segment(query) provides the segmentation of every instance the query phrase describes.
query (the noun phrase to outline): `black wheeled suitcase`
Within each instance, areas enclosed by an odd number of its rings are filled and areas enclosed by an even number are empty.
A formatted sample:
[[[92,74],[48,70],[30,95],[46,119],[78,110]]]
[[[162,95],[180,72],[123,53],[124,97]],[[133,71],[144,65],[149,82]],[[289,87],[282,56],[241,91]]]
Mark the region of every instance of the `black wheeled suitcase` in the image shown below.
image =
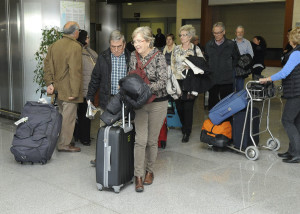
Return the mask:
[[[23,108],[21,115],[21,119],[14,124],[18,124],[15,134],[13,138],[12,146],[10,149],[14,156],[16,161],[22,163],[26,162],[35,163],[39,163],[44,164],[51,159],[53,153],[57,143],[61,129],[62,121],[62,115],[58,111],[54,105],[41,103],[40,102],[28,101]],[[54,104],[56,100],[55,97]]]
[[[234,115],[233,118],[233,127],[232,125],[233,133],[233,137],[234,147],[240,149],[241,141],[242,136],[243,132],[244,123],[246,114],[246,110],[242,110]],[[244,150],[249,146],[253,145],[253,143],[250,137],[250,108],[249,110],[246,125],[244,133],[244,137],[243,141],[242,150]],[[253,130],[252,135],[259,133],[259,122],[260,124],[259,109],[257,108],[253,108],[253,125],[252,123]],[[256,145],[258,145],[259,141],[259,135],[257,135],[253,137]]]
[[[134,174],[134,152],[135,133],[132,125],[130,121],[130,116],[127,124],[125,124],[124,109],[124,104],[122,110],[122,114],[123,126],[111,126],[101,127],[98,132],[97,142],[96,147],[96,180],[98,189],[101,190],[104,188],[113,188],[114,192],[119,193],[121,188],[128,182],[132,181]]]

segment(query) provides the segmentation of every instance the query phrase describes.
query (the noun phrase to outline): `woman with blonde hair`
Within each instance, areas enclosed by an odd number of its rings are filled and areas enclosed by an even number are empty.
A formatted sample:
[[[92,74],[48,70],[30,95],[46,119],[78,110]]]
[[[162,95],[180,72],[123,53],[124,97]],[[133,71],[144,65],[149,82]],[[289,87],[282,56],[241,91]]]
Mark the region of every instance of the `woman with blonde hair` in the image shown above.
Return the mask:
[[[278,72],[270,77],[264,78],[259,79],[260,83],[266,83],[269,81],[273,81],[282,80],[283,92],[283,97],[287,99],[282,116],[282,123],[287,133],[289,140],[289,147],[287,152],[283,153],[278,153],[278,157],[284,158],[282,162],[291,163],[299,163],[300,161],[300,101],[300,27],[296,27],[290,32],[289,37],[289,43],[294,49],[288,53],[285,58],[284,67]]]
[[[147,27],[137,27],[132,34],[132,42],[136,50],[137,51],[132,52],[130,62],[130,71],[137,69],[138,61],[140,61],[142,65],[147,65],[144,69],[146,75],[150,82],[149,86],[152,92],[155,96],[155,98],[151,103],[145,104],[142,108],[135,110],[135,128],[136,134],[134,152],[134,160],[135,190],[141,193],[144,189],[144,185],[148,185],[152,184],[154,177],[153,169],[155,161],[157,157],[158,145],[158,138],[162,125],[167,113],[168,95],[166,90],[167,78],[167,64],[164,56],[158,49],[153,46],[154,40],[151,28]],[[141,179],[145,175],[144,181]]]
[[[182,135],[183,133],[182,142],[186,144],[189,140],[189,137],[192,130],[193,118],[193,109],[195,98],[199,94],[196,92],[185,91],[183,87],[182,89],[184,76],[182,72],[186,70],[190,70],[187,72],[192,72],[189,67],[185,66],[184,60],[189,56],[193,56],[204,57],[199,47],[191,43],[191,39],[195,36],[195,28],[191,25],[185,25],[180,28],[179,33],[181,44],[175,47],[173,52],[171,66],[174,74],[181,88],[182,94],[181,98],[175,101],[179,117],[182,124]]]

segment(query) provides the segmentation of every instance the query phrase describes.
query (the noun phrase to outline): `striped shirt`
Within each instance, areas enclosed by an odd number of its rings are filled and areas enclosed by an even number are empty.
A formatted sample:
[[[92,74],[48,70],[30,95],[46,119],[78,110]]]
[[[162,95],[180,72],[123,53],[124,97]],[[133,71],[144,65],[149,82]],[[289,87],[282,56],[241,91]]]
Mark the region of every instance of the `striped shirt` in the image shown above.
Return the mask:
[[[114,95],[118,93],[119,92],[118,87],[119,83],[118,83],[120,79],[121,79],[127,75],[127,67],[126,63],[125,54],[123,53],[118,57],[114,56],[116,55],[111,54],[112,69],[111,78],[111,94]]]
[[[243,38],[241,42],[240,43],[237,39],[233,39],[233,42],[234,40],[237,44],[239,51],[241,55],[246,54],[250,54],[253,59],[254,54],[253,51],[251,44],[247,39]]]

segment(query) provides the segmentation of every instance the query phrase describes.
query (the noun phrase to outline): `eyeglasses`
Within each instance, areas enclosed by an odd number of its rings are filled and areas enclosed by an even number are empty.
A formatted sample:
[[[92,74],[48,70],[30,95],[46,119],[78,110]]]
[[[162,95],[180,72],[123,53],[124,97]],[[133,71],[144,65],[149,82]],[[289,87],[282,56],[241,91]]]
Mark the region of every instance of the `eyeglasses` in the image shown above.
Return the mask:
[[[113,49],[122,50],[123,46],[124,45],[114,46],[111,45],[110,48]]]
[[[179,34],[179,37],[184,37],[188,36],[188,34]]]
[[[214,35],[218,35],[222,34],[224,30],[223,30],[219,32],[213,32]]]
[[[134,45],[136,44],[137,45],[145,41],[146,40],[135,40],[137,41],[132,41],[131,44]]]

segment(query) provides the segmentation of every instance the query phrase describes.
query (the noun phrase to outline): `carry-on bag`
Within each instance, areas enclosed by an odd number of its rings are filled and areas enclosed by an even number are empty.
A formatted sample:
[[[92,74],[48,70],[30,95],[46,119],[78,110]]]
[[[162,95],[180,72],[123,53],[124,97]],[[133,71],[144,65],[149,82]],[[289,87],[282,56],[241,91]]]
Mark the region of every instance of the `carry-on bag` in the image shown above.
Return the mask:
[[[158,147],[161,148],[165,149],[167,140],[167,134],[168,130],[167,125],[167,119],[165,118],[164,122],[160,131],[160,133],[158,139]]]
[[[175,103],[173,101],[169,101],[168,105],[167,122],[167,127],[180,128],[182,127],[182,125],[177,111]]]
[[[122,109],[122,125],[101,127],[98,132],[97,142],[96,147],[96,180],[98,189],[101,190],[104,188],[113,188],[114,192],[119,193],[121,187],[132,180],[134,175],[134,152],[135,133],[132,125],[130,119],[130,113],[128,119],[128,123],[125,123],[124,103]]]
[[[232,139],[232,129],[231,124],[228,120],[224,122],[219,125],[215,125],[210,121],[212,120],[208,119],[204,121],[201,132],[200,137],[200,141],[208,144],[214,146],[222,148],[226,147]]]
[[[247,91],[244,89],[238,92],[234,92],[230,94],[215,105],[209,112],[209,117],[213,124],[218,125],[226,119],[228,118],[237,112],[238,112],[246,108],[248,102],[247,95]]]
[[[250,137],[250,108],[248,112],[247,120],[244,132],[243,131],[244,123],[246,114],[246,110],[243,110],[237,113],[233,116],[233,128],[232,126],[233,132],[233,139],[234,147],[238,149],[240,149],[242,135],[244,136],[242,148],[242,150],[244,150],[249,146],[253,145],[253,143]],[[260,120],[259,113],[260,115],[259,109],[254,107],[252,110],[253,112],[253,123],[252,125],[253,129],[252,133],[256,136],[253,136],[256,145],[258,145],[259,141],[259,135],[255,135],[255,134],[259,133],[259,128]]]
[[[62,115],[58,111],[54,105],[56,101],[57,93],[55,95],[54,104],[49,104],[31,101],[28,101],[23,108],[21,115],[21,119],[15,123],[19,124],[18,125],[15,134],[13,138],[12,146],[10,150],[14,156],[16,161],[22,163],[26,162],[46,164],[48,160],[50,160],[56,146],[59,136],[61,130],[62,120]]]

